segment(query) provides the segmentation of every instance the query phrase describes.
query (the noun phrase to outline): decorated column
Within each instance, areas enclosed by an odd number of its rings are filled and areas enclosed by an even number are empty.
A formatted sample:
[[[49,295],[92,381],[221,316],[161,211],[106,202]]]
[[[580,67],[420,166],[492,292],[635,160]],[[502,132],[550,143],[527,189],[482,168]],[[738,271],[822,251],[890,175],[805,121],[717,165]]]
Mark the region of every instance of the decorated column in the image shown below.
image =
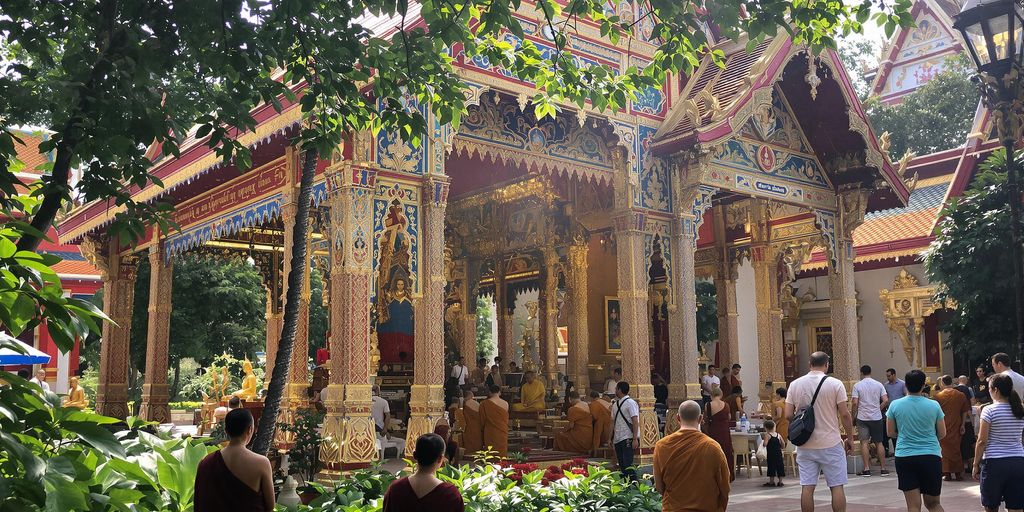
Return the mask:
[[[764,390],[785,387],[784,358],[784,346],[782,338],[782,311],[779,305],[779,254],[770,242],[770,214],[768,201],[754,199],[751,208],[751,257],[754,270],[756,322],[758,343],[759,377],[756,382],[749,381],[743,392],[745,396],[751,397]],[[770,387],[765,384],[771,382]]]
[[[500,258],[495,263],[494,272],[495,321],[497,325],[497,353],[502,359],[504,367],[500,370],[506,371],[508,363],[512,361],[515,353],[511,318],[509,314],[509,303],[504,273],[504,261]],[[514,309],[514,299],[511,307]]]
[[[622,150],[615,152],[615,166],[617,177],[614,190],[616,210],[613,220],[616,235],[617,279],[620,310],[621,351],[623,379],[631,384],[631,396],[638,402],[640,409],[640,456],[650,454],[659,437],[659,422],[653,408],[655,400],[651,382],[650,345],[650,333],[648,313],[648,271],[645,255],[645,214],[632,206],[638,180],[626,164]]]
[[[304,264],[302,288],[299,300],[298,320],[289,370],[288,390],[289,398],[289,407],[292,411],[304,407],[308,399],[306,391],[309,386],[308,355],[308,344],[309,322],[311,295],[311,263],[312,259],[311,238],[313,220],[311,215],[307,229],[307,234],[311,234],[303,241],[292,241],[292,243],[306,243],[306,257]],[[290,254],[290,247],[285,254]]]
[[[677,189],[678,205],[681,212],[677,214],[674,238],[675,257],[674,262],[674,275],[675,283],[673,299],[678,309],[670,316],[670,357],[671,381],[669,385],[669,398],[676,405],[684,399],[700,399],[699,370],[699,350],[697,334],[697,308],[695,266],[695,255],[698,229],[703,220],[703,215],[710,206],[714,189],[703,186],[691,186]]]
[[[283,326],[282,293],[282,283],[280,271],[281,261],[281,253],[274,251],[268,254],[264,253],[260,254],[260,271],[266,293],[265,322],[266,320],[265,355],[266,359],[265,370],[265,375],[271,375],[275,364],[276,354]],[[266,389],[269,385],[270,378],[265,378],[262,386]]]
[[[589,389],[589,338],[587,317],[588,299],[588,246],[584,237],[580,236],[567,250],[566,289],[567,326],[568,336],[567,374],[579,390]]]
[[[558,315],[557,302],[558,274],[560,263],[559,256],[553,247],[546,247],[543,252],[544,264],[543,284],[539,294],[540,318],[540,354],[543,372],[549,388],[557,385],[557,365],[558,343],[557,320]]]
[[[163,245],[161,241],[149,249],[150,275],[147,339],[144,381],[142,389],[142,399],[140,415],[143,419],[160,423],[169,423],[171,419],[168,403],[169,399],[167,378],[168,364],[170,319],[172,307],[172,263],[164,258]]]
[[[129,415],[127,404],[127,385],[129,366],[129,350],[131,323],[134,295],[134,285],[137,268],[137,259],[134,255],[126,256],[119,255],[119,245],[116,238],[102,242],[88,240],[82,244],[82,252],[101,272],[104,284],[103,309],[111,321],[104,321],[102,325],[102,338],[95,411],[102,415],[123,419]]]
[[[375,171],[345,163],[327,173],[330,215],[329,229],[331,268],[330,337],[328,341],[330,354],[330,371],[325,403],[327,412],[322,431],[321,460],[333,475],[342,470],[368,466],[376,457],[374,425],[371,415],[370,356],[370,306],[372,263],[372,205],[376,175]]]
[[[414,377],[410,399],[410,418],[407,432],[406,457],[411,457],[415,448],[415,441],[420,435],[433,432],[435,424],[444,416],[444,324],[443,316],[446,279],[444,275],[444,250],[445,246],[444,221],[449,182],[447,177],[435,175],[424,180],[424,202],[422,212],[422,242],[421,297],[416,312]]]
[[[718,336],[717,351],[719,364],[726,367],[738,360],[738,319],[736,282],[738,278],[738,265],[726,244],[725,223],[725,213],[724,208],[720,207],[714,217],[715,239],[719,260],[714,279],[716,290],[716,296],[718,320]]]
[[[842,189],[837,197],[839,209],[833,222],[821,222],[822,215],[818,213],[819,223],[829,250],[830,262],[829,283],[833,344],[832,366],[836,377],[846,382],[850,386],[858,379],[860,363],[858,329],[857,302],[854,275],[854,257],[853,232],[864,220],[868,195],[868,191],[861,188]]]

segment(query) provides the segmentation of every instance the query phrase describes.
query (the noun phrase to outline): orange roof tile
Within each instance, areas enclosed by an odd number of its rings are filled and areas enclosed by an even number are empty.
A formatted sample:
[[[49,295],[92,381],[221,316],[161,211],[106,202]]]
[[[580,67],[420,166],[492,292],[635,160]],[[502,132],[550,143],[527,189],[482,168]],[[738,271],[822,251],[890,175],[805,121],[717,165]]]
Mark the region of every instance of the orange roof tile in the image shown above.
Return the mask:
[[[15,142],[15,147],[18,160],[24,163],[24,168],[20,171],[39,175],[43,174],[42,165],[52,161],[52,153],[40,153],[39,146],[48,136],[47,132],[39,131],[13,130],[15,136],[20,139],[22,143]]]
[[[74,275],[78,276],[83,275],[100,277],[100,271],[90,263],[88,261],[68,260],[63,260],[54,265],[53,268],[61,277],[65,276]]]

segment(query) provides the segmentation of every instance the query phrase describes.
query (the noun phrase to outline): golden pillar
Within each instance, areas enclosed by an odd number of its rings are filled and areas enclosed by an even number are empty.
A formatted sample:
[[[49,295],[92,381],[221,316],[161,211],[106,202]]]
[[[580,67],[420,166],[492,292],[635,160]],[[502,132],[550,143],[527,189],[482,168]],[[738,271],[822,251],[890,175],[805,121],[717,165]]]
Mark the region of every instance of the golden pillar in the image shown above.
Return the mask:
[[[725,209],[719,207],[714,218],[715,239],[719,256],[719,262],[714,279],[716,290],[716,296],[718,320],[718,332],[719,336],[717,345],[718,359],[722,366],[726,367],[737,361],[739,356],[737,296],[736,283],[738,276],[738,267],[726,245],[725,220]]]
[[[329,473],[335,476],[341,470],[368,466],[376,457],[374,425],[371,414],[370,360],[371,356],[370,309],[372,262],[372,206],[376,175],[375,171],[344,163],[328,172],[327,179],[329,194],[330,219],[329,228],[331,272],[330,331],[330,371],[325,403],[327,414],[323,425],[320,457]]]
[[[405,457],[411,457],[415,447],[415,441],[421,435],[433,432],[435,424],[444,416],[444,322],[443,317],[446,280],[444,274],[444,220],[449,182],[446,177],[434,175],[424,180],[425,199],[430,198],[422,207],[422,242],[421,297],[416,301],[414,377],[410,398],[410,418],[407,433]]]
[[[558,344],[557,319],[558,315],[557,303],[558,273],[560,265],[560,259],[553,246],[544,249],[543,257],[544,265],[543,284],[539,294],[540,318],[540,347],[543,373],[547,380],[546,385],[550,388],[557,385],[557,366]]]
[[[704,213],[710,208],[715,189],[699,185],[686,186],[677,189],[678,207],[681,211],[677,214],[673,245],[675,249],[674,268],[674,300],[677,310],[670,315],[670,329],[669,333],[671,381],[669,385],[669,396],[673,403],[679,403],[686,399],[700,399],[699,350],[697,332],[697,306],[695,264],[698,230],[703,221]]]
[[[297,243],[306,243],[306,258],[303,262],[304,268],[302,286],[299,299],[298,320],[289,369],[288,391],[289,397],[289,407],[292,411],[304,407],[308,401],[307,392],[310,383],[309,378],[308,359],[308,340],[311,296],[311,270],[312,252],[311,245],[312,217],[307,225],[307,238],[303,241]],[[290,254],[289,248],[286,253]]]
[[[567,251],[566,298],[568,333],[567,374],[579,390],[589,389],[589,375],[588,370],[589,360],[588,305],[588,246],[585,238],[579,237],[574,244],[569,246]]]
[[[506,371],[509,363],[514,360],[515,350],[515,341],[513,337],[513,326],[510,311],[514,309],[514,297],[510,302],[504,272],[504,261],[499,258],[494,267],[495,319],[497,323],[497,348],[498,354],[502,359],[504,367],[502,371]]]
[[[111,320],[102,323],[102,338],[96,402],[96,411],[102,415],[123,419],[128,416],[127,399],[127,385],[129,366],[129,349],[137,260],[134,255],[124,256],[119,255],[120,245],[115,238],[101,243],[90,238],[82,244],[82,251],[88,260],[100,269],[104,285],[104,311]]]
[[[839,209],[833,232],[829,234],[826,226],[823,230],[823,235],[826,240],[826,246],[831,244],[829,282],[833,345],[833,356],[832,365],[836,377],[847,383],[849,388],[858,378],[860,363],[858,329],[857,304],[854,274],[854,260],[853,231],[863,222],[869,191],[861,188],[841,189],[837,197]]]
[[[144,382],[142,389],[142,399],[140,415],[143,419],[160,423],[169,423],[171,419],[168,403],[169,397],[167,378],[169,345],[169,334],[172,305],[172,264],[164,255],[162,241],[149,249],[150,275],[147,339]]]
[[[770,243],[770,207],[767,200],[752,200],[750,224],[751,224],[751,257],[754,270],[756,322],[758,344],[759,378],[755,383],[750,380],[743,392],[745,396],[754,396],[766,389],[774,389],[785,386],[784,357],[784,345],[782,337],[782,312],[779,302],[779,253]]]
[[[260,268],[266,292],[266,300],[265,319],[266,323],[265,352],[266,363],[265,368],[264,389],[268,387],[275,363],[277,350],[279,343],[283,326],[282,295],[282,286],[280,270],[282,254],[273,250],[262,263],[267,268]]]

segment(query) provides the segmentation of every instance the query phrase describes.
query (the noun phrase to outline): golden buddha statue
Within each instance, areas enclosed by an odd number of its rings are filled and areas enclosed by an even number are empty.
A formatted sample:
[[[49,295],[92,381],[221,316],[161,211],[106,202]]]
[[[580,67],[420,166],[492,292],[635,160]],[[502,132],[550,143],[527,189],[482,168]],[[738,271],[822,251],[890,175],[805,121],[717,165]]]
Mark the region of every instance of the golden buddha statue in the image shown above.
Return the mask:
[[[83,409],[88,407],[89,403],[83,388],[79,386],[79,377],[71,377],[70,382],[70,388],[67,395],[62,402],[62,406]]]
[[[232,396],[236,396],[243,400],[253,400],[257,398],[258,394],[258,384],[257,379],[253,372],[252,363],[247,359],[243,361],[243,371],[245,375],[242,380],[242,388],[239,390],[232,393]]]

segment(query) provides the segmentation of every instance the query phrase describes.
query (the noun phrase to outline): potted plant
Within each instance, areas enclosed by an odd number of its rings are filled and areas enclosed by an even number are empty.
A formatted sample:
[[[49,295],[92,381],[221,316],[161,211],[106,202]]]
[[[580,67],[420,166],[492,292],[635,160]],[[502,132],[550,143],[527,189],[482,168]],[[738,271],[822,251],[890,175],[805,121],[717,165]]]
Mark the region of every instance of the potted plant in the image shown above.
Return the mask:
[[[319,426],[323,420],[323,414],[313,409],[299,410],[292,424],[280,424],[279,428],[294,435],[294,443],[288,453],[288,467],[287,474],[297,475],[300,482],[299,492],[304,504],[308,503],[319,495],[315,488],[305,485],[314,481],[321,468],[319,457],[321,438],[319,431]]]

